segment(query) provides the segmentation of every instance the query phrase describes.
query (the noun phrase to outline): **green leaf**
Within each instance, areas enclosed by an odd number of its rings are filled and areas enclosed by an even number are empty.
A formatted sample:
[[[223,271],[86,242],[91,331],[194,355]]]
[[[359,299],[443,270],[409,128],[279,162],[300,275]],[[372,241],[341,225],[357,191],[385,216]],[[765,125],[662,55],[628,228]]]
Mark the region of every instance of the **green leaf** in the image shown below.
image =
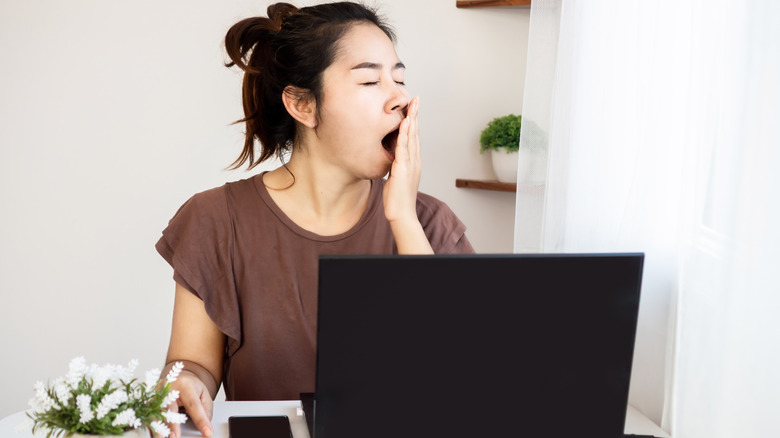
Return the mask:
[[[483,153],[487,150],[496,150],[505,149],[511,152],[519,150],[519,145],[522,116],[518,115],[511,114],[493,119],[482,132],[480,138],[480,152]]]

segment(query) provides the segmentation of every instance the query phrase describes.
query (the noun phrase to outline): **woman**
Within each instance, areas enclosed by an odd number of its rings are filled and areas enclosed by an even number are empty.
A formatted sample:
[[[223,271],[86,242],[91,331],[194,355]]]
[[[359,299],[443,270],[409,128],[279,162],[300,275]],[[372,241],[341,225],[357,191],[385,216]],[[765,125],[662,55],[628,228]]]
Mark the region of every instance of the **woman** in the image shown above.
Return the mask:
[[[246,137],[244,148],[234,167],[246,164],[251,168],[270,157],[291,152],[289,162],[278,169],[198,194],[181,206],[157,244],[158,251],[173,266],[176,288],[172,332],[165,371],[177,360],[186,365],[175,385],[181,394],[179,401],[204,436],[211,436],[211,403],[221,383],[229,400],[297,399],[300,393],[314,391],[317,273],[318,254],[416,254],[473,252],[463,225],[445,204],[417,191],[421,172],[417,98],[410,99],[404,85],[404,67],[394,49],[392,31],[369,8],[353,3],[333,3],[299,9],[281,2],[268,8],[268,16],[246,19],[231,27],[224,42],[232,63],[245,71],[243,85]],[[254,140],[262,146],[259,157],[255,158]]]

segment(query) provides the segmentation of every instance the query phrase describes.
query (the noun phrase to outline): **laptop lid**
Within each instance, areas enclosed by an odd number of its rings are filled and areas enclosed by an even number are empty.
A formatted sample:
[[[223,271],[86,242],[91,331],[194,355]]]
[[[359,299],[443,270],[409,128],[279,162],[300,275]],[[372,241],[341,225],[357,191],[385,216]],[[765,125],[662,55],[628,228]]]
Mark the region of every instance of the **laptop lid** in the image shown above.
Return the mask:
[[[373,256],[324,256],[320,258],[317,368],[313,438],[526,436],[558,438],[581,436],[619,438],[623,436],[638,310],[643,254],[539,255],[501,255]]]

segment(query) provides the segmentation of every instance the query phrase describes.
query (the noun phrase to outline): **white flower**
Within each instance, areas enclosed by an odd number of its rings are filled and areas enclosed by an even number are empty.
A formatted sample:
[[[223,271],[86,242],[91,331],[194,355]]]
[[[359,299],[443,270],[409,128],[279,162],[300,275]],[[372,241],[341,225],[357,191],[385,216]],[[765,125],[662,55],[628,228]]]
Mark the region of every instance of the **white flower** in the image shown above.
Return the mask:
[[[178,377],[184,366],[182,362],[176,362],[171,369],[166,377],[167,381],[167,382],[171,383],[175,381]]]
[[[91,396],[87,394],[81,394],[76,397],[76,404],[80,411],[80,415],[79,422],[84,424],[89,422],[94,418],[94,414],[91,409]]]
[[[49,395],[44,384],[38,380],[34,386],[35,390],[35,394],[33,398],[29,400],[29,403],[34,412],[39,413],[47,411],[55,406],[55,402]]]
[[[14,431],[16,434],[29,433],[34,425],[34,423],[31,419],[27,418],[23,421],[23,422],[14,427]]]
[[[137,418],[134,409],[128,408],[118,414],[117,415],[112,423],[113,426],[117,426],[124,425],[130,426],[134,428],[138,428],[142,425],[141,421]]]
[[[138,365],[138,360],[133,359],[128,363],[128,367],[124,367],[120,365],[113,365],[107,364],[105,367],[109,370],[108,374],[114,388],[121,387],[125,383],[130,382],[133,378],[134,372]]]
[[[111,387],[117,387],[120,383],[119,381],[123,373],[123,367],[119,365],[109,364],[105,364],[103,368],[106,376],[107,376],[107,381],[111,381]]]
[[[85,359],[84,357],[76,357],[70,362],[69,367],[69,371],[66,376],[67,383],[71,388],[75,388],[79,382],[84,376],[88,370]]]
[[[139,362],[137,359],[131,359],[126,368],[123,368],[123,374],[121,377],[121,379],[127,382],[133,379],[135,371],[138,366]]]
[[[164,438],[169,436],[170,435],[170,431],[169,427],[162,422],[160,421],[154,421],[150,425],[154,432],[160,436],[164,437]]]
[[[166,407],[170,405],[176,401],[178,399],[179,395],[179,391],[177,390],[171,390],[166,396],[161,404],[162,407]]]
[[[37,402],[37,401],[34,396],[33,398],[28,399],[28,404],[33,412],[33,413],[37,413],[44,412],[44,410],[41,410],[41,408]]]
[[[151,388],[155,387],[159,378],[161,371],[159,368],[155,368],[146,372],[145,379],[144,383],[147,388]]]
[[[182,424],[186,423],[187,419],[186,415],[182,413],[171,411],[163,411],[163,415],[168,423],[175,424]]]
[[[119,389],[104,396],[104,397],[99,404],[96,410],[96,418],[101,419],[107,415],[110,412],[115,409],[121,404],[128,400],[128,395],[123,389]]]
[[[63,405],[67,405],[72,397],[71,387],[69,386],[64,378],[60,377],[61,378],[56,379],[53,385],[55,394],[58,401]],[[59,405],[55,407],[59,410]]]
[[[96,391],[100,389],[111,379],[112,375],[112,371],[110,365],[102,366],[102,367],[95,364],[91,364],[87,377],[92,378],[92,390]]]

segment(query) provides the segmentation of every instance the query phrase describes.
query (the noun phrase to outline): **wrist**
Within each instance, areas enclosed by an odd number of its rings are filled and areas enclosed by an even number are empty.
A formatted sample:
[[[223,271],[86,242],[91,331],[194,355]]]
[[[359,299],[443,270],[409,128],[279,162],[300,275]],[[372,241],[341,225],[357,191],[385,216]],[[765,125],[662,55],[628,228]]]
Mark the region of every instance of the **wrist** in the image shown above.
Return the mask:
[[[398,214],[391,216],[386,215],[386,218],[392,227],[403,228],[414,228],[418,227],[422,228],[416,211],[412,211],[405,214]]]
[[[404,220],[402,219],[390,221],[390,225],[395,241],[398,254],[435,254],[430,244],[423,228],[416,216],[411,220],[409,219]]]
[[[181,373],[185,372],[193,375],[205,385],[213,401],[216,396],[219,388],[219,381],[204,367],[192,361],[178,359],[169,361],[165,366],[161,374],[161,377],[166,375],[176,362],[181,362],[184,366]]]

